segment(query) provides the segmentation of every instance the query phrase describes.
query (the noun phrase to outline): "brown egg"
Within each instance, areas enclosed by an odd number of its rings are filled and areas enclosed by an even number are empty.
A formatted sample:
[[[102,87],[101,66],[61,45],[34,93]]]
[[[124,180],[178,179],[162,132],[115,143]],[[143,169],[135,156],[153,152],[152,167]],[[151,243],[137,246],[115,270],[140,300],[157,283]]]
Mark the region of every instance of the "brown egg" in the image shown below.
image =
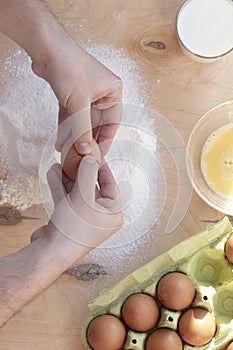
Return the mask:
[[[233,263],[233,232],[228,238],[225,245],[225,254],[228,260],[232,263]]]
[[[78,153],[73,143],[72,142],[72,138],[70,137],[66,142],[62,150],[61,155],[61,162],[63,170],[63,171],[66,175],[68,177],[72,180],[75,181],[79,164],[83,156]],[[101,155],[99,147],[94,139],[93,138],[92,151],[89,153],[91,154],[96,158],[99,163],[101,162]]]
[[[228,346],[226,350],[233,350],[233,342],[231,342]]]
[[[185,342],[193,346],[202,346],[208,343],[214,337],[216,330],[216,323],[214,317],[206,310],[202,308],[191,308],[181,315],[178,325],[178,330],[181,337]]]
[[[185,274],[178,272],[171,272],[162,277],[159,282],[157,286],[157,295],[158,299],[162,305],[169,309],[177,311],[177,310],[181,310],[189,306],[192,302],[195,296],[195,289],[193,283]]]
[[[106,314],[107,315],[100,315],[93,319],[88,327],[87,332],[87,339],[88,343],[93,350],[120,350],[125,342],[126,335],[126,331],[125,327],[119,318],[115,316]]]
[[[159,328],[150,334],[146,342],[146,350],[182,350],[183,348],[183,344],[181,339],[178,334],[174,331],[170,329],[166,328]]]
[[[125,323],[130,329],[141,332],[145,332],[149,330],[155,326],[158,321],[160,314],[160,310],[158,305],[153,297],[147,294],[141,293],[137,293],[128,297],[124,303],[122,307],[122,317]]]

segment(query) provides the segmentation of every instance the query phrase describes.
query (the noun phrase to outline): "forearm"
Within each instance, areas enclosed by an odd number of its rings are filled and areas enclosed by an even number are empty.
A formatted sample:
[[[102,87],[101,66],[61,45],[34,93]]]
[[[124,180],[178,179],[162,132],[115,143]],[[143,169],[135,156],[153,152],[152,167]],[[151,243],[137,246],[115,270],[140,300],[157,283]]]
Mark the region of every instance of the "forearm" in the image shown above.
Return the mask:
[[[44,3],[40,0],[0,0],[0,31],[19,44],[28,54],[32,58],[37,61],[46,61],[55,54],[54,50],[58,50],[57,43],[60,44],[63,40],[65,41],[70,40],[69,36],[55,17]]]
[[[53,230],[52,235],[49,234],[44,237],[33,242],[28,246],[13,254],[6,256],[0,258],[0,303],[1,307],[0,320],[0,327],[5,323],[27,303],[45,289],[53,282],[68,268],[74,264],[76,260],[89,252],[90,248],[80,246]]]

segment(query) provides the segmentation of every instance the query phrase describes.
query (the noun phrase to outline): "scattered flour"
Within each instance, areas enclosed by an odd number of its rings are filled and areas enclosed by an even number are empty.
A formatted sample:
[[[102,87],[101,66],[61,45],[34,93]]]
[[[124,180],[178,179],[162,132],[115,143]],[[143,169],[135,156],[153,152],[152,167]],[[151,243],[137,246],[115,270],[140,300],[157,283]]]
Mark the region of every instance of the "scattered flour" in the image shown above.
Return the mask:
[[[48,84],[34,75],[31,70],[31,65],[29,59],[24,53],[19,50],[8,57],[4,65],[5,71],[1,73],[9,76],[9,80],[6,84],[4,92],[0,96],[0,124],[1,136],[0,143],[2,151],[1,158],[4,160],[7,171],[7,179],[1,182],[1,193],[0,200],[1,204],[8,202],[13,205],[18,209],[25,209],[33,204],[37,204],[41,203],[41,198],[38,183],[38,167],[43,147],[50,135],[56,127],[57,105],[56,99]]]
[[[124,109],[124,118],[108,157],[112,169],[120,185],[122,200],[125,206],[124,212],[125,226],[118,234],[116,247],[110,239],[81,260],[84,262],[89,260],[108,266],[108,273],[118,276],[131,266],[135,267],[135,263],[140,264],[145,261],[145,255],[149,256],[156,239],[149,229],[155,224],[159,216],[158,207],[158,194],[159,190],[157,178],[161,175],[155,156],[156,150],[156,138],[153,133],[154,127],[154,119],[150,112],[142,107],[148,103],[148,92],[137,65],[123,49],[116,50],[106,45],[87,47],[86,50],[123,79],[124,87],[123,95]],[[52,91],[47,83],[32,74],[30,61],[23,51],[10,53],[8,58],[2,65],[2,73],[10,78],[5,85],[5,90],[0,97],[0,128],[1,132],[0,145],[1,154],[0,159],[1,171],[8,175],[0,183],[0,203],[9,202],[19,209],[24,209],[34,204],[40,204],[42,200],[40,192],[38,170],[44,146],[57,127],[57,101]],[[144,250],[139,254],[143,241],[146,245],[147,255]]]

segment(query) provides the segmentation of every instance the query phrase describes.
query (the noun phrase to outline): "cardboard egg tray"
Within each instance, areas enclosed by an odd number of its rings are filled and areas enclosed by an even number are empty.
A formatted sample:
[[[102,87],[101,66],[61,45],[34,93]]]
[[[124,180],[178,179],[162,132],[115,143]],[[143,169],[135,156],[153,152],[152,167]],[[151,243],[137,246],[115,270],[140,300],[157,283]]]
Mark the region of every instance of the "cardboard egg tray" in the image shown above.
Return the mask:
[[[190,307],[197,306],[205,308],[214,315],[216,321],[217,327],[216,333],[213,339],[206,345],[199,347],[195,347],[184,343],[184,350],[205,349],[225,350],[230,341],[233,341],[233,265],[225,258],[224,251],[224,246],[227,239],[232,231],[232,227],[227,217],[225,217],[217,223],[208,225],[204,231],[189,238],[177,245],[167,252],[154,259],[129,275],[112,288],[101,292],[100,296],[89,303],[89,308],[93,314],[86,321],[82,330],[82,338],[87,349],[91,349],[87,343],[86,334],[87,328],[92,319],[101,314],[111,314],[120,318],[122,304],[129,295],[140,292],[144,292],[151,295],[156,298],[156,286],[161,277],[169,272],[178,271],[185,273],[193,282],[196,289],[196,294],[193,302]],[[166,327],[177,331],[178,320],[183,311],[171,311],[161,306],[161,313],[159,321],[153,329],[145,333],[135,332],[131,330],[127,330],[127,338],[122,350],[144,350],[146,338],[150,334],[152,330],[162,327]]]

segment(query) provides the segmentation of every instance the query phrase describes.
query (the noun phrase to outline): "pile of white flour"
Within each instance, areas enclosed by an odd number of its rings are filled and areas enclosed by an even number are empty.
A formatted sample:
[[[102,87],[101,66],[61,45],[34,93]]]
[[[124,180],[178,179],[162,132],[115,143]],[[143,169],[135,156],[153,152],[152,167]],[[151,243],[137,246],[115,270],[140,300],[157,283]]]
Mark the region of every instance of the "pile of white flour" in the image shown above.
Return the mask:
[[[9,202],[18,209],[25,209],[33,204],[37,204],[41,203],[41,199],[38,181],[38,168],[43,147],[50,135],[56,127],[57,112],[58,112],[56,99],[48,84],[35,76],[31,70],[31,64],[29,58],[20,50],[9,55],[4,64],[5,72],[1,73],[7,75],[9,79],[5,87],[4,91],[0,96],[0,127],[1,133],[0,144],[2,153],[1,158],[6,170],[7,178],[1,182],[0,203]]]

